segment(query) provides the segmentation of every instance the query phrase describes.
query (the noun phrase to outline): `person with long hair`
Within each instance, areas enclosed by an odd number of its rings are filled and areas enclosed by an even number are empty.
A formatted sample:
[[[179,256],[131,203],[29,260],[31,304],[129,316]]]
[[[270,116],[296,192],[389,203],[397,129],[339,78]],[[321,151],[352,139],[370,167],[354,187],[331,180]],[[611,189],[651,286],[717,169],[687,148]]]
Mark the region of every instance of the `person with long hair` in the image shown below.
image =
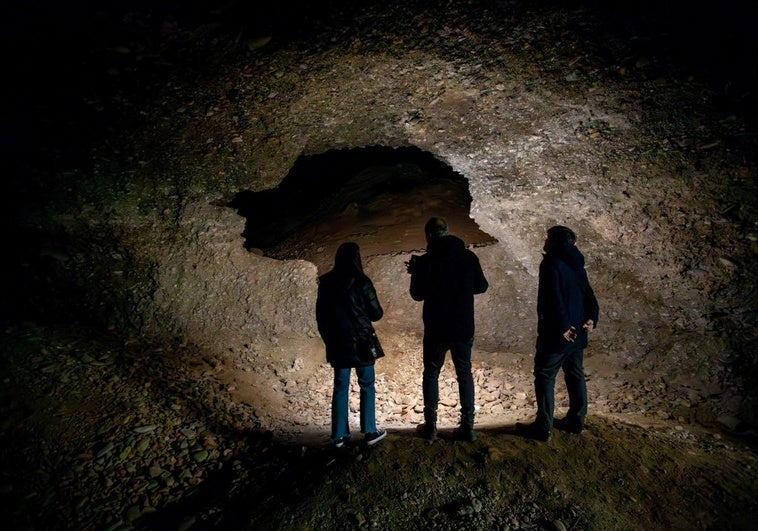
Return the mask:
[[[325,346],[327,362],[334,368],[334,381],[331,408],[331,437],[336,447],[341,448],[350,437],[348,410],[351,370],[355,370],[360,390],[360,429],[367,445],[374,445],[386,436],[386,430],[377,429],[375,415],[375,379],[374,360],[361,357],[361,339],[375,334],[372,323],[382,318],[383,310],[379,302],[372,282],[363,272],[359,246],[353,242],[347,242],[340,245],[336,253],[333,269],[320,277],[316,307],[316,314],[318,329]]]

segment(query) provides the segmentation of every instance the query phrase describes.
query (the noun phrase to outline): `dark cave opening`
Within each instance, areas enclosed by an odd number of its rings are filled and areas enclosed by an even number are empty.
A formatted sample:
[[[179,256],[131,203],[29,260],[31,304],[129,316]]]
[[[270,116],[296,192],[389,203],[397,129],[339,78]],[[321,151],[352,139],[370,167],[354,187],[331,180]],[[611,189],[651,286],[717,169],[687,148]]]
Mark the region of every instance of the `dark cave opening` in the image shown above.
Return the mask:
[[[247,219],[243,234],[245,248],[278,259],[302,259],[314,262],[321,270],[329,264],[338,245],[346,240],[360,244],[364,257],[415,251],[424,248],[423,224],[430,216],[441,216],[446,218],[452,231],[470,245],[486,245],[496,240],[483,232],[470,217],[471,196],[466,178],[430,153],[415,147],[374,146],[330,151],[315,155],[304,155],[298,158],[289,173],[276,188],[255,192],[242,190],[227,204]]]

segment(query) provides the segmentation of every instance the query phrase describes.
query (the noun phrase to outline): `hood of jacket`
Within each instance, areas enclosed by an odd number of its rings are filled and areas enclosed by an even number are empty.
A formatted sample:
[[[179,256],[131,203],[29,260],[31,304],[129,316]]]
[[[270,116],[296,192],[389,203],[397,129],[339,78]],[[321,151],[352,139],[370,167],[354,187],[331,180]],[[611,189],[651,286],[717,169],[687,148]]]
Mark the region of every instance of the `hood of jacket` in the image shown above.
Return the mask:
[[[452,235],[446,235],[432,240],[428,245],[427,250],[427,254],[433,257],[437,257],[448,256],[465,250],[466,248],[462,239]]]
[[[564,262],[574,271],[578,271],[584,268],[585,264],[585,258],[576,246],[572,244],[561,244],[551,248],[547,255],[547,256],[556,258]]]

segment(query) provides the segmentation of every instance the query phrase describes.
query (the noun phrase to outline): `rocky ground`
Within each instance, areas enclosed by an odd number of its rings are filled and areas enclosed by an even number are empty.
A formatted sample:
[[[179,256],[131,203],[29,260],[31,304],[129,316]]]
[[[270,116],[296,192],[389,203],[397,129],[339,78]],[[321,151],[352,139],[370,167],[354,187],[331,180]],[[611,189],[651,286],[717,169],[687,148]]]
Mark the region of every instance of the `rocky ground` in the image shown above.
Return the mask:
[[[294,424],[271,431],[259,427],[271,422],[232,397],[225,375],[229,370],[220,359],[198,359],[189,345],[151,346],[73,328],[18,326],[5,330],[3,340],[2,496],[8,522],[15,529],[248,529],[421,528],[444,529],[750,529],[756,515],[758,463],[754,435],[730,433],[722,428],[626,412],[625,407],[634,402],[634,412],[661,407],[660,390],[620,389],[616,415],[594,411],[582,436],[557,432],[548,444],[517,437],[511,418],[528,418],[534,412],[528,382],[492,372],[481,362],[476,371],[483,420],[476,443],[449,441],[450,417],[443,424],[441,440],[431,444],[414,437],[415,407],[392,403],[392,382],[379,377],[378,418],[391,434],[374,448],[362,447],[359,437],[339,451],[328,442],[328,375],[325,369],[312,377],[313,394],[311,403],[288,402]],[[291,381],[284,366],[275,385],[287,386]],[[449,391],[443,395],[452,411],[455,394]],[[591,401],[599,393],[590,379]],[[448,373],[443,388],[452,386]]]
[[[23,87],[10,106],[16,127],[8,138],[25,172],[7,195],[11,246],[2,317],[2,470],[0,493],[10,525],[19,529],[651,529],[750,529],[758,516],[754,419],[756,234],[754,72],[744,27],[724,14],[642,4],[638,10],[602,8],[595,2],[398,2],[362,10],[336,0],[328,17],[312,6],[251,8],[235,1],[214,10],[133,7],[76,19],[74,10],[13,42],[22,59],[11,71]],[[346,208],[334,219],[312,225],[282,244],[283,255],[314,262],[279,262],[243,250],[242,219],[226,204],[242,189],[274,187],[304,146],[310,151],[383,142],[414,142],[466,172],[473,201],[456,221],[473,219],[498,243],[476,247],[491,280],[491,291],[478,300],[478,336],[474,355],[480,440],[469,445],[443,439],[431,446],[411,435],[421,417],[419,308],[408,301],[403,261],[419,247],[420,199],[441,198],[427,192],[389,204],[386,196]],[[591,413],[588,430],[581,437],[557,432],[547,445],[519,438],[512,425],[534,414],[531,374],[534,278],[541,235],[534,230],[552,216],[577,221],[603,312],[586,358]],[[377,327],[388,354],[378,365],[377,416],[391,434],[374,449],[356,442],[338,452],[327,441],[331,373],[311,321],[314,272],[328,266],[331,246],[357,232],[387,314]],[[451,366],[442,374],[442,434],[456,423],[457,396]],[[30,9],[19,19],[19,28],[36,20]],[[248,269],[261,276],[245,284]],[[309,317],[292,326],[292,315]]]

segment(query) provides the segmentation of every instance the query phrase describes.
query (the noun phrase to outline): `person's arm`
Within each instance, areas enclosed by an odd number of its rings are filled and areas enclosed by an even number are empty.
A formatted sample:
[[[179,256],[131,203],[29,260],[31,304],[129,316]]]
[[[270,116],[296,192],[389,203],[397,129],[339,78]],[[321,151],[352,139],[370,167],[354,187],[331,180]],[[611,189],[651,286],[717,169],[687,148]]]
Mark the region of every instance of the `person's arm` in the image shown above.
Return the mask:
[[[411,275],[410,286],[410,294],[414,301],[423,301],[426,297],[428,289],[427,260],[423,255],[422,257],[412,257],[409,267],[409,271]]]
[[[581,279],[584,297],[584,303],[585,323],[584,328],[588,330],[596,328],[599,316],[599,305],[593,290],[590,284],[585,270],[582,270],[582,277]]]
[[[550,319],[555,321],[556,325],[566,340],[572,341],[575,336],[575,332],[572,327],[567,306],[560,288],[560,278],[557,266],[555,264],[543,262],[540,269],[540,287],[544,290],[545,300],[551,307],[543,309],[550,313]]]
[[[480,294],[485,292],[488,288],[488,282],[483,273],[478,257],[471,251],[474,261],[474,294]]]
[[[364,287],[364,299],[366,314],[372,322],[380,320],[383,315],[383,309],[380,304],[373,284],[370,279],[366,276],[366,283]]]
[[[331,338],[330,333],[331,320],[329,318],[330,303],[327,300],[328,298],[323,284],[319,284],[316,305],[316,312],[317,328],[322,339],[326,344],[327,338]]]

